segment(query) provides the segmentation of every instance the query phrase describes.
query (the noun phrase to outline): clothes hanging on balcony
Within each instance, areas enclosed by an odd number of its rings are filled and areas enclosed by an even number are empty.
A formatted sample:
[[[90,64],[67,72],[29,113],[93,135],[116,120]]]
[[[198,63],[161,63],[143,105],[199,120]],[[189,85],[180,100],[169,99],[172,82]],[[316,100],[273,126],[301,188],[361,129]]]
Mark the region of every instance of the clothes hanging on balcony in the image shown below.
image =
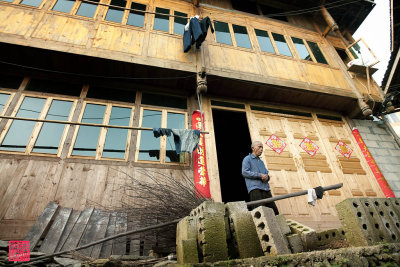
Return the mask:
[[[153,131],[154,137],[158,138],[158,137],[166,135],[166,136],[170,136],[172,131],[172,133],[174,137],[174,139],[176,154],[180,154],[182,152],[187,152],[192,153],[197,146],[200,138],[200,130],[175,129],[161,128],[153,128]]]
[[[208,30],[209,26],[211,28],[211,32],[214,33],[214,29],[211,22],[210,18],[207,16],[199,22],[201,28],[202,34],[196,41],[196,48],[200,48],[201,45],[204,41],[207,35]]]
[[[198,18],[198,15],[194,16],[196,17],[191,17],[188,23],[185,27],[184,35],[183,36],[183,43],[184,51],[185,53],[189,51],[191,47],[199,38],[202,34],[202,32]]]

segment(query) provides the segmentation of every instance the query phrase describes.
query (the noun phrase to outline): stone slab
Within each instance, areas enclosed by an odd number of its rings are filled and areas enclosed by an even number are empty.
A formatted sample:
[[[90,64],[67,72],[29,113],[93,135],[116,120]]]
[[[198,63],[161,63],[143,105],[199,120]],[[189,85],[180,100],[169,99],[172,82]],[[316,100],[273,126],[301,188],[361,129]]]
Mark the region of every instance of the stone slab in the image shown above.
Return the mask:
[[[199,258],[197,246],[197,230],[194,218],[189,216],[182,219],[177,225],[176,244],[177,260],[179,264],[188,263],[199,263]]]
[[[254,223],[256,226],[257,233],[264,253],[264,255],[271,255],[288,254],[290,253],[285,236],[282,233],[274,213],[272,209],[262,206],[261,206],[251,211]]]

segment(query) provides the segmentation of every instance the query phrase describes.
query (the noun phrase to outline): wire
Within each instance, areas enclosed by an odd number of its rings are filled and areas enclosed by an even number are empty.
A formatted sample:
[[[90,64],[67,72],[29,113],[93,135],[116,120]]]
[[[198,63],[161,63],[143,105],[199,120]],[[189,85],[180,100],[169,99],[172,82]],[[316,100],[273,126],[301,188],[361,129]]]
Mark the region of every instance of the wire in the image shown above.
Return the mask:
[[[76,76],[92,78],[96,78],[117,79],[138,80],[164,80],[181,79],[185,79],[189,78],[197,76],[195,75],[197,74],[192,74],[187,76],[175,77],[139,77],[132,77],[112,76],[105,76],[97,75],[83,74],[67,72],[51,70],[29,66],[14,63],[3,61],[0,60],[0,64],[1,63],[8,65],[20,67],[25,68],[42,71],[60,74],[72,75]]]

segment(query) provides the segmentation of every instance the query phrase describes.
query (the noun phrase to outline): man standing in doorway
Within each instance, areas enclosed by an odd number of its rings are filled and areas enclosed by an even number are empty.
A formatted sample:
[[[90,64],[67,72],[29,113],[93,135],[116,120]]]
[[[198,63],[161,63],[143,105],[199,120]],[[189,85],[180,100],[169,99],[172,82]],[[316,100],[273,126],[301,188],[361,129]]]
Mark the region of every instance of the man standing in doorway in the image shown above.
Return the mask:
[[[250,201],[253,201],[262,199],[271,198],[272,196],[268,182],[269,182],[270,178],[269,173],[264,164],[262,160],[259,158],[263,151],[263,144],[259,141],[254,141],[251,146],[252,153],[251,153],[243,159],[242,166],[242,175],[245,179],[247,189],[250,197]],[[274,202],[264,204],[264,206],[274,209],[275,216],[279,214],[278,208]],[[254,208],[258,206],[254,206]]]

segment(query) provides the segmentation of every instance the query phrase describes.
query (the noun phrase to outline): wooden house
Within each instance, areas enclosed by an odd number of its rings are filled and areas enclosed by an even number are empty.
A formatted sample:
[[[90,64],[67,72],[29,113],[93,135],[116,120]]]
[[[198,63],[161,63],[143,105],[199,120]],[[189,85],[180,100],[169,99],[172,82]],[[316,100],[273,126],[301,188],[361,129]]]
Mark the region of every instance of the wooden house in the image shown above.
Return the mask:
[[[343,183],[343,189],[331,191],[314,207],[309,206],[305,196],[276,202],[282,214],[318,229],[341,227],[334,205],[348,197],[383,197],[382,192],[358,146],[351,132],[351,118],[367,116],[383,101],[381,90],[370,77],[373,68],[348,68],[346,64],[359,56],[357,52],[358,43],[351,36],[374,6],[373,1],[218,0],[0,0],[0,239],[19,239],[24,237],[49,201],[55,201],[62,206],[81,210],[86,206],[118,206],[123,196],[119,189],[129,175],[140,176],[139,169],[153,170],[174,176],[194,176],[192,154],[176,155],[171,137],[154,138],[152,132],[139,129],[159,127],[192,129],[192,113],[200,108],[203,113],[208,180],[206,184],[214,201],[231,201],[248,200],[241,169],[241,161],[250,151],[251,141],[259,140],[265,143],[273,134],[285,142],[286,148],[279,154],[265,144],[262,157],[272,176],[270,184],[274,196],[320,186]],[[197,15],[211,19],[215,32],[209,31],[199,50],[194,45],[188,53],[183,52],[183,31],[188,18]],[[313,157],[299,146],[306,136],[319,148]],[[346,158],[335,149],[339,139],[353,149],[350,158]],[[196,90],[201,75],[207,83],[207,91],[197,95]]]

